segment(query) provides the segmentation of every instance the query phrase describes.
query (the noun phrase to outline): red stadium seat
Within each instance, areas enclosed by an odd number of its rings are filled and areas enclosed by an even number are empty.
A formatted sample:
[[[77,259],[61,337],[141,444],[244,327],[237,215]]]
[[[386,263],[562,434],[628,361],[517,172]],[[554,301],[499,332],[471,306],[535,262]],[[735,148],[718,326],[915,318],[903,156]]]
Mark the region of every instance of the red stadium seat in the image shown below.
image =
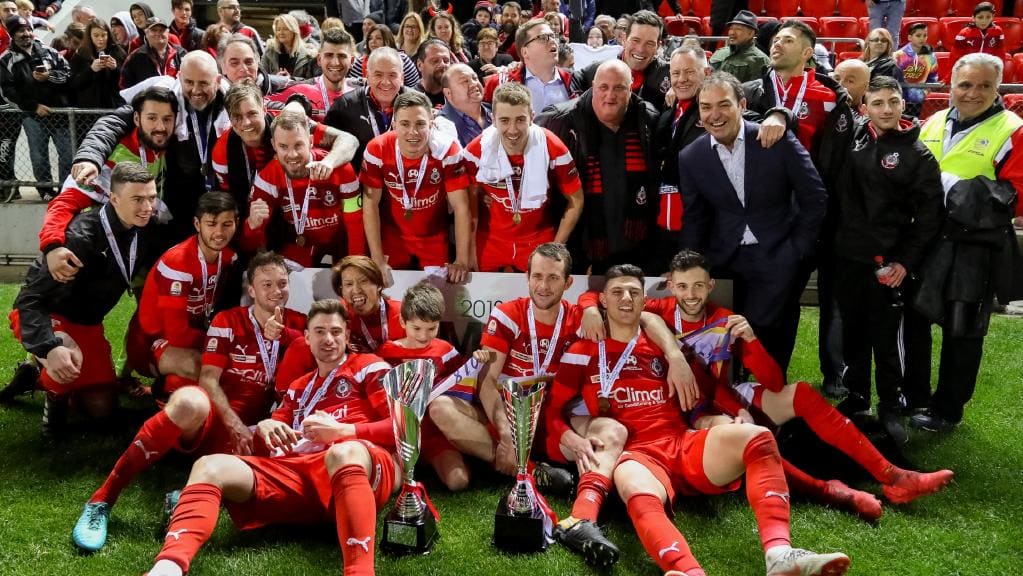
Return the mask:
[[[908,0],[905,14],[911,16],[918,16],[935,17],[940,18],[948,15],[948,8],[950,0]],[[972,8],[970,13],[972,14]]]
[[[1012,58],[1007,56],[1003,63],[1003,68],[1002,83],[1011,83],[1015,82],[1016,75],[1015,64]]]
[[[865,3],[858,0],[839,0],[839,15],[843,16],[859,18],[860,17],[867,16],[867,9]]]
[[[773,17],[767,16],[758,16],[757,19],[758,26],[763,24],[767,22],[777,22],[778,20],[779,19]]]
[[[911,24],[922,22],[927,23],[928,39],[927,43],[933,46],[937,44],[941,38],[941,28],[938,18],[930,17],[918,16],[920,17],[907,17],[902,20],[900,32],[900,38],[896,43],[900,47],[908,41],[908,29]]]
[[[820,35],[820,26],[817,18],[812,17],[798,16],[792,16],[789,18],[783,18],[783,20],[798,20],[803,22],[809,26],[813,30],[816,35]]]
[[[859,22],[855,17],[837,16],[819,18],[820,30],[820,36],[825,37],[863,38],[859,33]],[[859,43],[837,42],[830,48],[832,52],[850,49],[856,49],[860,47]]]
[[[946,17],[940,19],[941,29],[941,44],[947,50],[951,50],[954,44],[955,37],[968,23],[972,21],[972,17]]]
[[[1016,78],[1013,82],[1019,82],[1023,81],[1020,77],[1023,76],[1023,53],[1011,55],[1014,62],[1014,66],[1016,73]]]
[[[859,37],[865,39],[870,31],[870,21],[869,17],[859,17],[860,27],[860,33]]]
[[[1005,48],[1007,52],[1011,53],[1019,51],[1023,46],[1023,23],[1019,18],[1009,17],[995,17],[995,23],[1002,28],[1005,36]]]
[[[961,16],[965,17],[972,16],[974,6],[980,2],[972,0],[950,0],[949,5],[948,12],[950,16]],[[987,0],[994,4],[995,10],[995,15],[1003,14],[1002,0]]]
[[[800,2],[799,13],[803,16],[821,18],[821,17],[834,16],[836,15],[837,2],[833,0],[803,0]]]
[[[862,53],[858,51],[847,51],[838,53],[836,61],[836,65],[841,62],[846,60],[860,58]]]
[[[762,0],[762,7],[759,15],[767,15],[782,19],[796,15],[798,11],[800,0]]]
[[[934,55],[938,65],[938,72],[939,80],[946,83],[950,82],[950,76],[952,64],[949,52],[935,52]]]
[[[713,29],[711,25],[711,16],[706,16],[702,18],[703,27],[707,32],[709,34],[713,34]],[[724,32],[727,34],[727,28]]]
[[[679,3],[682,9],[682,15],[702,17],[707,16],[710,14],[712,0],[683,0]]]
[[[670,17],[665,19],[668,35],[673,36],[686,36],[691,30],[700,35],[705,35],[702,21],[696,17]]]
[[[1015,93],[1011,94],[1003,94],[1003,104],[1005,108],[1018,114],[1023,114],[1023,94]]]
[[[949,94],[945,93],[931,92],[933,93],[928,93],[924,101],[919,117],[921,121],[923,121],[934,113],[948,107]]]

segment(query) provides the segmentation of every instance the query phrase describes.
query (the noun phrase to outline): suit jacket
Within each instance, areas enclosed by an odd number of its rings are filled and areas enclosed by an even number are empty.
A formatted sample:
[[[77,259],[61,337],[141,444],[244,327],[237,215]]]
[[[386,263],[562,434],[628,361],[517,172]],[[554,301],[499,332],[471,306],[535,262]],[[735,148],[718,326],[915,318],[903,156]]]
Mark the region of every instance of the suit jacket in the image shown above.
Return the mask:
[[[715,265],[724,266],[730,261],[739,246],[747,224],[765,252],[791,265],[812,253],[826,209],[827,195],[822,181],[807,152],[791,132],[769,149],[764,149],[757,140],[758,124],[746,121],[743,128],[745,135],[745,207],[739,200],[708,134],[703,135],[679,153],[679,188],[685,209],[682,231],[682,245],[701,252]]]

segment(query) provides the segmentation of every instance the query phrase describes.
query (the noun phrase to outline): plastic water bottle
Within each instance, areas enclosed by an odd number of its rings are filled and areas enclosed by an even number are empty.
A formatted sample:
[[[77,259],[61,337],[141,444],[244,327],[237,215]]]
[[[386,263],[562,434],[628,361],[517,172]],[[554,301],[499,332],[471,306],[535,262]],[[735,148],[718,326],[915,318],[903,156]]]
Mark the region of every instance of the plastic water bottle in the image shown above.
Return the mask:
[[[894,272],[893,270],[880,254],[874,257],[875,269],[875,274],[879,282]],[[901,290],[897,287],[889,287],[889,295],[892,308],[900,308],[904,306]]]

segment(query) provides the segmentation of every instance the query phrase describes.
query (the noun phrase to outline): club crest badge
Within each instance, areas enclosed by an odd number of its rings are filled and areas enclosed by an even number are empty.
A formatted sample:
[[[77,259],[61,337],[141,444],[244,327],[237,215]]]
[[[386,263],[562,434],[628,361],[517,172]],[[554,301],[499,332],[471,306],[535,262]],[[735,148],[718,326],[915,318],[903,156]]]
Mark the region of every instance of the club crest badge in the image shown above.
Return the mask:
[[[844,132],[848,129],[849,125],[848,118],[846,114],[841,114],[838,119],[836,123],[835,128],[837,132]]]
[[[894,152],[884,156],[881,163],[883,168],[891,170],[897,167],[899,163],[899,153]]]
[[[800,119],[806,119],[810,113],[808,105],[806,102],[802,102],[798,111],[797,116]]]
[[[323,202],[325,206],[332,207],[336,205],[337,201],[336,197],[331,190],[327,190],[324,195]]]
[[[435,185],[440,183],[441,178],[441,174],[437,168],[433,168],[430,174],[429,179],[430,183]]]
[[[650,363],[650,369],[655,377],[660,378],[664,376],[665,372],[665,368],[663,362],[658,358],[653,358]]]
[[[348,396],[351,390],[351,386],[349,382],[345,379],[341,378],[338,382],[335,389],[335,395],[339,398],[344,398]]]
[[[170,296],[180,296],[182,293],[182,285],[180,281],[173,281],[170,286]]]
[[[646,204],[647,200],[647,193],[645,187],[641,186],[636,194],[635,199],[636,204],[641,206]]]

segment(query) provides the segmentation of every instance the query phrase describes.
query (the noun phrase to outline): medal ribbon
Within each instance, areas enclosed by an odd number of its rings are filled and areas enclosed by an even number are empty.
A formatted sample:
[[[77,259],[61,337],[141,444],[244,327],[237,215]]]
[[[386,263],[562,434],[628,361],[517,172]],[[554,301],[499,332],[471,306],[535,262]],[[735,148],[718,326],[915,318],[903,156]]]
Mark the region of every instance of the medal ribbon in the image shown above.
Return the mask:
[[[279,350],[279,340],[274,340],[268,350],[267,344],[260,327],[254,315],[254,306],[249,306],[248,315],[254,331],[265,373],[265,382],[268,387],[271,383],[275,374]]]
[[[113,253],[115,260],[128,287],[128,293],[132,293],[132,278],[136,262],[138,238],[138,232],[136,230],[129,248],[129,260],[128,267],[126,267],[117,242],[112,231],[105,207],[100,210],[100,219],[109,245]]]
[[[412,211],[412,201],[416,199],[425,175],[425,172],[430,153],[427,151],[421,160],[413,194],[410,199],[407,191],[403,158],[397,142],[395,142],[395,156],[402,188],[402,203],[405,211]]]
[[[205,132],[200,132],[197,115],[193,110],[189,114],[190,120],[195,136],[195,141],[199,152],[204,179],[204,183],[208,192],[210,188],[210,183],[205,177],[205,172],[210,148],[209,143],[209,136],[213,122],[213,113],[210,112],[206,125]],[[200,135],[205,134],[205,139]]]
[[[320,89],[324,114],[326,114],[326,111],[330,108],[331,104],[329,100],[329,96],[328,91],[326,87],[326,82],[322,74],[317,79],[317,83]]]
[[[380,322],[382,339],[385,343],[389,339],[385,300],[381,295],[379,298],[379,306]],[[375,350],[378,346],[378,344],[371,334],[365,322],[360,317],[361,330],[371,350]]]
[[[609,398],[612,389],[626,363],[637,343],[641,331],[637,329],[637,333],[628,343],[625,349],[610,374],[607,371],[606,348],[606,340],[602,340],[598,344],[599,368],[600,390],[599,396],[603,398]]]
[[[298,206],[293,197],[293,191],[291,179],[285,174],[289,202],[292,208],[293,220],[293,225],[297,236],[301,236],[304,232],[308,218],[310,195],[310,189],[313,186],[308,186],[305,192],[300,214],[296,216],[295,213],[298,208]]]
[[[318,372],[314,372],[313,376],[306,387],[299,401],[299,405],[294,416],[292,430],[299,430],[303,420],[308,417],[317,404],[325,395],[329,389],[330,385],[336,374],[347,358],[346,354],[337,366],[328,374],[320,388],[312,395],[313,389]]]
[[[776,71],[772,70],[770,75],[775,85],[775,97],[777,106],[787,108],[794,113],[798,114],[804,98],[809,79],[809,72],[804,70],[803,77],[803,81],[800,87],[792,107],[790,108],[784,103],[788,98],[788,89],[783,87],[782,82]]]
[[[542,365],[539,361],[539,350],[534,311],[534,306],[532,301],[530,301],[527,315],[532,351],[531,355],[534,373],[533,375],[538,377],[547,373],[553,358],[554,354],[561,331],[565,308],[563,304],[559,303],[559,313],[555,324],[554,331],[551,338]]]
[[[511,176],[505,177],[506,188],[510,202],[511,202],[513,215],[518,215],[521,211],[521,193],[517,197]],[[532,308],[532,303],[530,305]]]
[[[206,323],[208,326],[212,313],[216,290],[212,292],[213,299],[208,292],[208,283],[209,279],[208,272],[207,263],[202,251],[201,247],[197,241],[197,249],[202,278],[203,309]],[[217,260],[217,272],[215,278],[215,286],[219,286],[219,281],[222,269],[222,251],[218,251]]]

